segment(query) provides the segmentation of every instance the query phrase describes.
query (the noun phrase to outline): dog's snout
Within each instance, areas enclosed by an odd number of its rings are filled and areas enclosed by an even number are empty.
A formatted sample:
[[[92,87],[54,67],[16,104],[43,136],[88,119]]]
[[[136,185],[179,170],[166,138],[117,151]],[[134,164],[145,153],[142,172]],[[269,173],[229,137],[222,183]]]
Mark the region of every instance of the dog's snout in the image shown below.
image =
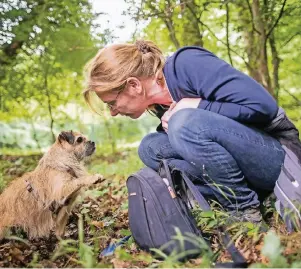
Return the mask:
[[[87,141],[89,146],[95,148],[96,146],[94,141],[88,140],[90,141]]]

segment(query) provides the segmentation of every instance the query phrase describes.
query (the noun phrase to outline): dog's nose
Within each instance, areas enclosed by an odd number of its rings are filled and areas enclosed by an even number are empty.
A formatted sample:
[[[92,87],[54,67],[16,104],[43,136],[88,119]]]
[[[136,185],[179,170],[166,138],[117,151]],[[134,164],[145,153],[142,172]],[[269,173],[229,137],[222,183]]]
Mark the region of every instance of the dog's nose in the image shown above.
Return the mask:
[[[95,142],[94,141],[90,141],[90,143],[94,146],[95,146]]]

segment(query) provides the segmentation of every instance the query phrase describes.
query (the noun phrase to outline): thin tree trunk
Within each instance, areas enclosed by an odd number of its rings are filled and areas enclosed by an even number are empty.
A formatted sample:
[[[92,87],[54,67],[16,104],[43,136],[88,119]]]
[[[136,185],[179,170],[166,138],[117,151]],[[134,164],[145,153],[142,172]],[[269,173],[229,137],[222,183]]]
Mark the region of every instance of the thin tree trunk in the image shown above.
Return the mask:
[[[273,82],[274,94],[276,101],[278,101],[279,95],[280,86],[279,83],[279,73],[280,59],[278,55],[278,53],[275,42],[274,34],[272,32],[269,38],[269,42],[271,49],[272,60],[273,72]]]
[[[167,6],[165,9],[165,11],[166,17],[163,18],[164,22],[168,29],[170,38],[173,43],[178,50],[180,47],[180,43],[177,38],[176,36],[176,32],[173,25],[172,15],[173,15],[172,11],[172,7],[170,1],[167,1]]]
[[[253,0],[252,5],[253,16],[254,20],[254,24],[256,28],[260,32],[258,42],[259,48],[257,56],[259,60],[259,67],[261,78],[261,82],[264,87],[274,96],[274,93],[271,85],[271,81],[269,73],[267,55],[267,42],[266,44],[267,38],[266,33],[265,24],[263,21],[262,15],[261,13],[259,0]]]
[[[54,143],[56,139],[53,129],[54,121],[52,109],[52,107],[50,95],[48,87],[48,73],[46,70],[44,78],[44,87],[47,99],[47,106],[49,114],[50,120],[50,129],[52,137],[52,142]]]
[[[153,5],[149,2],[147,2],[145,3],[148,8],[152,10],[153,14],[151,15],[147,15],[150,17],[154,16],[158,17],[163,21],[167,28],[169,32],[169,37],[171,41],[178,50],[180,47],[180,43],[176,36],[176,32],[173,25],[172,14],[173,16],[172,10],[173,8],[170,2],[171,1],[167,1],[163,3],[166,5],[164,6],[163,10],[157,9],[155,5]],[[142,6],[141,4],[141,8],[142,10]]]
[[[248,0],[244,1],[239,1],[239,20],[242,26],[241,26],[243,30],[242,33],[245,45],[244,49],[247,55],[247,64],[246,65],[249,75],[257,81],[257,82],[261,83],[261,78],[258,66],[258,60],[256,55],[257,47],[257,37],[256,33],[259,31],[255,28],[252,9],[251,5]]]
[[[194,35],[193,41],[191,45],[199,46],[203,47],[203,33],[200,28],[199,21],[199,19],[196,15],[195,17],[196,12],[199,8],[196,4],[194,0],[190,1],[185,2],[185,4],[188,8],[189,12],[190,11],[188,15],[191,19],[191,22],[193,26],[193,30],[190,30],[189,32]],[[187,28],[191,27],[191,24],[190,24],[185,27]],[[183,10],[184,12],[184,7]],[[192,18],[191,16],[192,14]],[[189,30],[188,28],[187,30]]]
[[[176,49],[179,49],[180,48],[180,44],[175,34],[175,30],[173,26],[172,21],[170,18],[164,18],[164,22],[168,29],[169,33],[170,40],[171,40],[174,45],[175,45]]]
[[[227,47],[227,51],[229,59],[230,62],[233,67],[233,63],[231,55],[229,39],[229,24],[230,16],[229,5],[227,1],[226,6],[226,37]]]

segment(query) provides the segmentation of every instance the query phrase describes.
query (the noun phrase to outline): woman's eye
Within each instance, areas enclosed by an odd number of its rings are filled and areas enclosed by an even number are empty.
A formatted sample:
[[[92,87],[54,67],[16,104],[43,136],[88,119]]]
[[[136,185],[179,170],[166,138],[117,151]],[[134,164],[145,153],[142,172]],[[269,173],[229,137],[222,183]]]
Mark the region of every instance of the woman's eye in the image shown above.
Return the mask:
[[[78,137],[77,139],[77,143],[79,143],[83,142],[83,138],[82,137]]]

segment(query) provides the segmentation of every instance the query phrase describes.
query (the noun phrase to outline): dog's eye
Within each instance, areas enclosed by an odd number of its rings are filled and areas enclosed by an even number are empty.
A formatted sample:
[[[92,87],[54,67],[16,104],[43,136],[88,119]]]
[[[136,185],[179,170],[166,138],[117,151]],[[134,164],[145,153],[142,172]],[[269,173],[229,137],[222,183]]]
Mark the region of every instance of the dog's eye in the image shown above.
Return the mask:
[[[83,138],[82,137],[78,137],[76,141],[78,142],[76,143],[79,143],[83,142]]]

